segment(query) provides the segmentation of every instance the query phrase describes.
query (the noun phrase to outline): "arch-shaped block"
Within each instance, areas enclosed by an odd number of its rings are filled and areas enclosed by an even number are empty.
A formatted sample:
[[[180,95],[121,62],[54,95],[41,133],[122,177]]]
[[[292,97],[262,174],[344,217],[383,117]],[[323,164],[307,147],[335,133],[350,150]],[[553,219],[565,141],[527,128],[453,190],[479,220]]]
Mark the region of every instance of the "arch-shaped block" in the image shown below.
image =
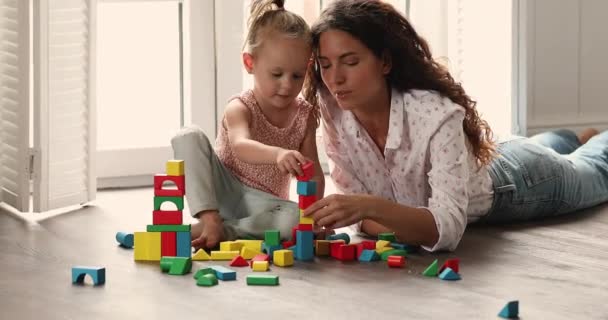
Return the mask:
[[[79,283],[83,283],[86,275],[90,275],[93,281],[94,285],[100,285],[105,283],[105,267],[92,267],[80,266],[72,267],[72,284]]]
[[[164,174],[156,174],[154,177],[154,188],[155,196],[185,196],[185,176],[172,176]],[[164,189],[163,185],[166,181],[170,181],[174,183],[177,189]]]
[[[172,202],[176,205],[178,211],[179,209],[180,211],[184,209],[184,201],[183,197],[173,197],[159,196],[155,196],[154,199],[154,210],[161,210],[162,203],[167,202],[167,201]]]

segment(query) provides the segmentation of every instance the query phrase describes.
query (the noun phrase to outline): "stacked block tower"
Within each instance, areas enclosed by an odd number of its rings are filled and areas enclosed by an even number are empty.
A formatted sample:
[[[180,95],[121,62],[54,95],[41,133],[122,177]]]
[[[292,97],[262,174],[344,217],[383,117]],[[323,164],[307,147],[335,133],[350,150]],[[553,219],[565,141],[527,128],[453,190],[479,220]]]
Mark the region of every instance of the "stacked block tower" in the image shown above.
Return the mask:
[[[316,181],[310,181],[314,174],[314,167],[312,161],[303,165],[302,168],[304,172],[302,176],[297,176],[297,188],[298,200],[300,211],[300,220],[298,225],[293,230],[296,236],[291,240],[296,242],[295,251],[295,259],[303,261],[309,261],[314,259],[314,246],[313,225],[314,221],[312,218],[302,216],[303,211],[316,201],[316,194],[317,188]]]
[[[191,258],[191,247],[190,224],[184,225],[182,212],[184,207],[185,185],[184,164],[184,160],[169,160],[166,164],[166,174],[156,174],[154,177],[154,201],[153,224],[147,226],[146,232],[134,232],[134,239],[135,244],[134,255],[135,261],[160,261],[162,257],[180,257]],[[161,205],[166,202],[171,202],[176,205],[176,210],[161,210]],[[173,189],[164,189],[163,183],[171,181],[177,188]]]

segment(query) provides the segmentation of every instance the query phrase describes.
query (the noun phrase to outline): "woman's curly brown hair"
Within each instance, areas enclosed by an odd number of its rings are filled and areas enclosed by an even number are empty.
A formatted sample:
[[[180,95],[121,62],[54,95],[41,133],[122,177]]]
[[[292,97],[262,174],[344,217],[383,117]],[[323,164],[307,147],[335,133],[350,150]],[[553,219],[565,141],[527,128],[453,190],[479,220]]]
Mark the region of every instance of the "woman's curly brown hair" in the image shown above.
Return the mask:
[[[448,98],[465,109],[465,115],[463,126],[475,156],[480,164],[488,164],[495,155],[495,147],[492,139],[493,133],[487,122],[480,117],[476,109],[476,102],[468,96],[461,85],[454,80],[447,69],[434,60],[427,42],[419,36],[407,19],[389,4],[374,0],[337,0],[324,10],[312,27],[313,45],[315,64],[309,71],[304,88],[304,98],[313,105],[318,105],[317,94],[321,89],[326,90],[321,78],[317,57],[319,46],[319,38],[322,33],[331,29],[340,30],[348,33],[359,40],[379,58],[386,54],[390,56],[392,68],[387,77],[388,85],[404,92],[412,89],[433,90]]]

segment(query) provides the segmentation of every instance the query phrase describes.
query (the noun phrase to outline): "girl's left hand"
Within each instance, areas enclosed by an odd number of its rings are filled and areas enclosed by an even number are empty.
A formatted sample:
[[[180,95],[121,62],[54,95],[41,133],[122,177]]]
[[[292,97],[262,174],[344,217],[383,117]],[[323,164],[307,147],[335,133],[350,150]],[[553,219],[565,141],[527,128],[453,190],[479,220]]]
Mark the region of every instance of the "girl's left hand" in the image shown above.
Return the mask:
[[[359,222],[364,219],[369,218],[373,207],[373,197],[366,195],[346,195],[334,194],[314,202],[311,206],[304,210],[303,216],[311,216],[314,220],[316,225],[332,229],[348,226]]]

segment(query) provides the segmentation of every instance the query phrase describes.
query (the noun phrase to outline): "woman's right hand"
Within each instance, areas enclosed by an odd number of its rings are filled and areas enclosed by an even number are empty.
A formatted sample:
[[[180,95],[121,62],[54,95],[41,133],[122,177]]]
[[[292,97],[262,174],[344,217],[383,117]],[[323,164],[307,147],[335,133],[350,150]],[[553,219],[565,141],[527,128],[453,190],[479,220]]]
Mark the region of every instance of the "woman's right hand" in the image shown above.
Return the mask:
[[[277,153],[276,162],[280,171],[285,174],[291,174],[295,176],[299,176],[303,175],[303,171],[301,165],[311,161],[305,157],[299,152],[295,150],[289,150],[280,148]]]

